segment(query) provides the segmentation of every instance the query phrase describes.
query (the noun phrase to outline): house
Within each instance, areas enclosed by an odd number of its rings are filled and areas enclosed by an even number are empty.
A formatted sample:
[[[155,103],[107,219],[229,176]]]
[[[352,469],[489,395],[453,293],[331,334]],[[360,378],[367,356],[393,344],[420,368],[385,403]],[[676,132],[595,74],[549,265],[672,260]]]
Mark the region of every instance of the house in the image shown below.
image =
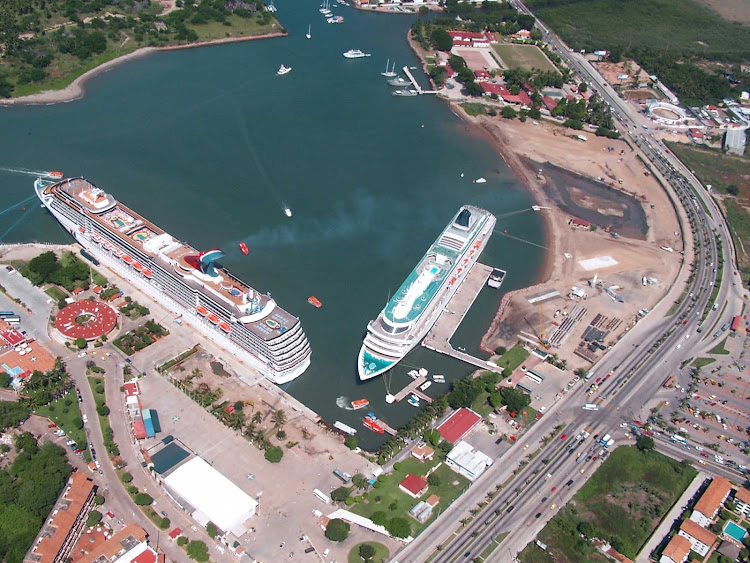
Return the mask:
[[[170,540],[174,541],[179,537],[182,535],[182,530],[178,527],[174,529],[168,534]]]
[[[705,140],[705,133],[698,129],[691,128],[688,133],[690,138],[694,143],[699,144],[703,144]]]
[[[733,333],[739,331],[744,332],[742,320],[742,316],[738,315],[733,318],[730,329]]]
[[[590,229],[592,224],[588,221],[580,219],[574,217],[570,220],[569,224],[574,227],[577,228],[581,228]]]
[[[435,451],[433,448],[425,444],[421,444],[412,449],[411,456],[421,461],[429,460],[433,459]]]
[[[684,563],[688,556],[691,549],[691,544],[687,539],[679,535],[675,535],[666,546],[658,563]]]
[[[434,494],[432,494],[427,498],[425,502],[434,509],[437,506],[440,501],[440,497]]]
[[[545,108],[547,108],[550,112],[554,110],[557,106],[559,102],[560,101],[556,99],[549,96],[543,96],[542,98],[542,102]]]
[[[457,444],[448,454],[446,458],[446,464],[450,467],[466,477],[472,482],[482,475],[486,468],[493,464],[493,459],[480,451],[473,448],[469,443],[462,441]]]
[[[737,490],[734,496],[734,498],[737,508],[737,510],[747,518],[750,517],[750,490],[743,487]]]
[[[485,82],[490,80],[491,76],[488,71],[484,70],[476,70],[475,72],[474,70],[475,81],[478,82]]]
[[[704,557],[716,541],[717,539],[716,535],[711,532],[707,529],[702,527],[692,520],[686,519],[680,527],[678,534],[688,540],[691,545],[691,550]]]
[[[103,561],[112,561],[118,563],[157,563],[157,554],[148,544],[146,531],[134,524],[130,524],[93,550],[77,560],[77,563],[97,563]]]
[[[437,66],[445,68],[447,73],[445,77],[449,79],[455,77],[457,73],[453,70],[451,66],[445,60],[441,60],[436,63]]]
[[[472,32],[460,30],[450,30],[446,32],[451,36],[454,46],[465,47],[482,47],[489,48],[492,38],[488,37],[484,32]]]
[[[481,420],[481,416],[472,410],[464,407],[459,409],[453,413],[443,422],[437,428],[442,438],[447,441],[454,444],[460,440],[474,428]]]
[[[403,479],[399,485],[400,490],[416,499],[423,495],[428,490],[428,483],[423,479],[413,474],[409,474]]]
[[[727,479],[718,476],[713,478],[711,483],[696,504],[692,513],[689,518],[704,528],[711,524],[713,519],[716,515],[729,494],[731,490],[731,485]]]

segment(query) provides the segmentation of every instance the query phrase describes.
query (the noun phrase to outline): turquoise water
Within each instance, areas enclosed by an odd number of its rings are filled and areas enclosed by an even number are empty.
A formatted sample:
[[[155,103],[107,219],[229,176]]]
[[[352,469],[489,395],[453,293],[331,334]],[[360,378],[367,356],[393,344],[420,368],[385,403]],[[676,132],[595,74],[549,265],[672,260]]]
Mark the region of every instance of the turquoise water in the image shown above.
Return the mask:
[[[388,57],[400,67],[419,63],[404,41],[412,16],[363,13],[342,6],[335,11],[347,19],[343,25],[327,25],[318,12],[318,3],[278,0],[279,18],[291,34],[286,38],[160,53],[121,65],[89,82],[83,100],[49,106],[0,108],[0,167],[64,171],[68,175],[84,175],[175,236],[203,249],[220,247],[228,254],[222,261],[232,272],[273,297],[301,320],[313,348],[312,367],[285,388],[330,421],[341,420],[361,430],[361,413],[338,408],[336,399],[368,397],[374,412],[396,428],[416,411],[410,405],[385,405],[386,379],[381,377],[359,384],[356,371],[357,356],[368,321],[376,316],[463,203],[488,209],[499,217],[496,230],[541,243],[543,226],[537,214],[501,215],[531,206],[531,199],[483,137],[467,128],[444,102],[429,96],[394,98],[381,75]],[[504,291],[533,282],[541,262],[542,250],[495,234],[480,261],[509,270]],[[69,237],[48,214],[33,203],[1,215],[0,242],[38,241],[69,242]],[[406,370],[422,366],[451,380],[469,373],[466,365],[419,348],[393,370],[390,388],[393,393],[409,381]],[[502,292],[484,290],[456,335],[453,344],[474,352],[495,311]],[[0,212],[32,195],[33,176],[0,170]],[[341,53],[358,48],[373,55],[367,59],[346,60]],[[362,429],[359,442],[371,446],[381,439]],[[324,303],[320,310],[306,303],[311,294]],[[282,63],[294,70],[281,78],[275,74]],[[251,252],[245,257],[237,246],[243,240]],[[487,184],[472,184],[471,178],[487,177]],[[291,219],[282,214],[284,204],[294,211]],[[312,23],[312,40],[303,37]]]
[[[731,521],[728,521],[724,529],[724,533],[725,533],[740,542],[741,542],[747,534],[747,532],[745,529]]]

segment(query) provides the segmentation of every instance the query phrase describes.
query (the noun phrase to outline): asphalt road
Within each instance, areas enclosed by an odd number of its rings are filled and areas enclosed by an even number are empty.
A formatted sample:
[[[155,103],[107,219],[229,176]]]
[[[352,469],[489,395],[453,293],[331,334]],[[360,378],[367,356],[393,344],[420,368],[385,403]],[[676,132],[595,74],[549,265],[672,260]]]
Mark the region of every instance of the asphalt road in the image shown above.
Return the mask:
[[[584,58],[574,54],[538,22],[547,42],[575,72],[590,84],[610,106],[620,131],[626,131],[646,160],[667,179],[675,196],[687,214],[694,239],[693,279],[686,289],[689,293],[670,317],[661,316],[683,290],[676,286],[659,307],[628,332],[591,371],[599,377],[610,376],[601,383],[597,396],[587,396],[588,386],[582,382],[536,424],[520,443],[535,444],[527,451],[534,451],[536,444],[558,424],[565,424],[566,441],[554,439],[493,498],[488,496],[498,484],[508,479],[526,452],[520,447],[515,447],[488,469],[461,499],[441,515],[435,523],[398,554],[399,561],[424,560],[453,534],[451,541],[433,561],[444,562],[480,554],[498,534],[508,531],[509,535],[488,560],[507,561],[523,548],[584,481],[581,470],[587,475],[594,470],[590,462],[576,463],[576,455],[566,453],[567,443],[584,427],[592,436],[577,448],[590,448],[594,434],[610,433],[621,439],[626,431],[618,425],[641,416],[640,411],[659,389],[666,378],[677,370],[682,361],[698,354],[715,344],[710,336],[696,333],[698,322],[706,309],[717,277],[712,268],[718,267],[717,240],[721,243],[724,255],[723,276],[717,300],[717,310],[709,312],[704,324],[707,328],[725,323],[740,310],[744,299],[734,269],[734,252],[727,227],[715,203],[693,175],[643,127],[645,120],[634,107],[619,98],[599,74]],[[659,449],[680,459],[701,460],[697,452],[660,442]],[[488,504],[465,526],[456,532],[456,522],[483,499]],[[601,404],[600,411],[582,411],[581,404],[595,400]],[[524,13],[531,13],[518,1],[513,4]],[[725,467],[711,467],[718,474],[728,472]],[[723,303],[728,305],[722,317]]]

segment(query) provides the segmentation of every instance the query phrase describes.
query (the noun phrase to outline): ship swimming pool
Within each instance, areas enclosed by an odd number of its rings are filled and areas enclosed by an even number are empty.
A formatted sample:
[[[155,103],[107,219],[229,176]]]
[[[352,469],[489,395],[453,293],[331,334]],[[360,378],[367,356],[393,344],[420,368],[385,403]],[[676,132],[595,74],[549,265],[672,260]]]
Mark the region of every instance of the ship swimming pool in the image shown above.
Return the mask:
[[[724,529],[724,533],[740,542],[741,542],[747,534],[746,530],[732,521],[728,521]]]

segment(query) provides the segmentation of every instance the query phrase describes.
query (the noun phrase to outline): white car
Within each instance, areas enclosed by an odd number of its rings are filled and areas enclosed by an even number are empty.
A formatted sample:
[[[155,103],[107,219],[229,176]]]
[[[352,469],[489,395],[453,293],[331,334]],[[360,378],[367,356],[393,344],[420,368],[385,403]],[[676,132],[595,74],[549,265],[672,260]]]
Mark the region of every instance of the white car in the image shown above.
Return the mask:
[[[624,422],[620,424],[621,429],[622,428],[626,428],[628,426],[627,423]]]
[[[678,344],[676,347],[676,349],[680,349],[681,348],[681,344]]]
[[[697,445],[693,447],[696,449],[695,450],[699,451],[703,451],[703,448],[701,446]]]
[[[690,335],[689,333],[685,335],[685,340],[689,339]]]
[[[88,354],[85,352],[85,351],[78,354],[78,358],[82,358],[86,356]]]
[[[82,420],[84,424],[88,422],[88,418],[86,414],[83,414],[82,416]]]

